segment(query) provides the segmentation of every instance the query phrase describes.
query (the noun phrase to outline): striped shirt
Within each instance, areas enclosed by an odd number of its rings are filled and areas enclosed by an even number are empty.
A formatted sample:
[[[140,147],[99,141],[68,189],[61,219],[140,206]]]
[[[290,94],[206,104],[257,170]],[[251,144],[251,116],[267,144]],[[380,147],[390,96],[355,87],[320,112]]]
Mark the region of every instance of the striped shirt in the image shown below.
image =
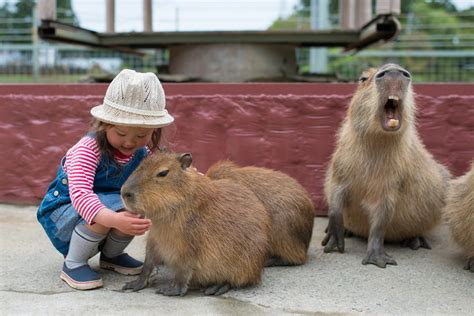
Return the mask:
[[[100,159],[100,152],[95,138],[87,137],[83,137],[71,148],[67,152],[65,162],[63,167],[68,176],[69,192],[72,204],[82,218],[89,224],[93,223],[94,218],[101,209],[106,208],[93,191],[93,186],[96,172]],[[114,157],[117,162],[122,165],[128,163],[134,155],[126,156],[116,150]]]

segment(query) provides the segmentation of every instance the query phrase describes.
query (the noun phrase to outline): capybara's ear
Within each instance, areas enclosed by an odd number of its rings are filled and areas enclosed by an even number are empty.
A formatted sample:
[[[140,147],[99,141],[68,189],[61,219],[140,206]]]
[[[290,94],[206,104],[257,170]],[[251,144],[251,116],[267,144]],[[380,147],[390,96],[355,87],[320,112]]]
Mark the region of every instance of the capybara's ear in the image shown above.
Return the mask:
[[[184,170],[188,168],[192,163],[192,155],[189,153],[183,153],[178,156],[178,160],[181,164],[181,168]]]

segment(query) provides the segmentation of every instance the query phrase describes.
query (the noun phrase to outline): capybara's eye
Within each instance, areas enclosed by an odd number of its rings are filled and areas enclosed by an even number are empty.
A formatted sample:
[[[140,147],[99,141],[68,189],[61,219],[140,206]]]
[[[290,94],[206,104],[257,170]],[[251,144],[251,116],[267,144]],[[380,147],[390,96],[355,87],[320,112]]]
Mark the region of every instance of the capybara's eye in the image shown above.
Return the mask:
[[[164,170],[160,172],[157,174],[157,177],[164,177],[168,175],[169,171],[170,170]]]

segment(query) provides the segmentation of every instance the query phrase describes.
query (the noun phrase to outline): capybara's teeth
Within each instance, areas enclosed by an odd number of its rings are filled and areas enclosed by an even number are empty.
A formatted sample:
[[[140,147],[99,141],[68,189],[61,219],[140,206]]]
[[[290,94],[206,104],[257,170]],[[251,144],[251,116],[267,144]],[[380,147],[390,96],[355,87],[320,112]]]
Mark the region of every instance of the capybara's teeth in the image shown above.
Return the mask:
[[[390,119],[388,122],[388,127],[393,128],[394,128],[398,127],[399,123],[399,120],[395,119]]]
[[[392,100],[399,101],[399,97],[397,96],[392,96],[392,95],[387,98],[390,100]]]

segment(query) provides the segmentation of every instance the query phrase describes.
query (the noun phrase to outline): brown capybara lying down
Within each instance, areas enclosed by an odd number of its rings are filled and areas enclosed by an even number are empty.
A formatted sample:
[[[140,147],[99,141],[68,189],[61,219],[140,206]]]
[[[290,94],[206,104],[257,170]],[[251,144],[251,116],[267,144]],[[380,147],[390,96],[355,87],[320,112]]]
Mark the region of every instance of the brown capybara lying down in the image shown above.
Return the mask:
[[[140,290],[147,285],[150,274],[161,260],[175,272],[174,281],[168,286],[160,288],[157,292],[166,295],[185,295],[189,286],[206,287],[205,295],[219,295],[233,288],[258,284],[268,254],[270,217],[262,204],[250,190],[241,185],[230,180],[213,181],[190,167],[192,159],[190,154],[158,153],[147,158],[130,177],[122,188],[121,194],[127,209],[151,219],[152,225],[148,235],[144,268],[138,279],[125,285],[124,289]]]
[[[281,172],[259,167],[240,167],[231,161],[221,161],[210,167],[206,175],[213,179],[228,179],[245,186],[253,192],[263,204],[271,217],[270,241],[271,249],[267,266],[284,265],[297,265],[304,264],[307,259],[307,252],[311,239],[315,213],[313,204],[307,192],[296,180]]]
[[[470,170],[463,176],[451,181],[451,184],[447,196],[445,212],[445,216],[453,238],[456,242],[463,250],[467,258],[467,262],[465,268],[471,272],[474,272],[474,160],[471,164]]]
[[[356,92],[352,99],[345,119],[339,131],[337,142],[326,177],[325,192],[329,207],[329,218],[328,231],[322,243],[325,247],[325,252],[330,252],[337,248],[340,252],[344,252],[344,227],[359,236],[368,237],[368,249],[363,264],[374,264],[381,267],[397,262],[384,252],[384,241],[400,241],[414,249],[421,247],[430,248],[423,236],[439,222],[450,175],[446,168],[436,162],[421,142],[415,127],[415,103],[412,90],[410,73],[398,65],[388,64],[376,69],[371,69],[363,74]]]

